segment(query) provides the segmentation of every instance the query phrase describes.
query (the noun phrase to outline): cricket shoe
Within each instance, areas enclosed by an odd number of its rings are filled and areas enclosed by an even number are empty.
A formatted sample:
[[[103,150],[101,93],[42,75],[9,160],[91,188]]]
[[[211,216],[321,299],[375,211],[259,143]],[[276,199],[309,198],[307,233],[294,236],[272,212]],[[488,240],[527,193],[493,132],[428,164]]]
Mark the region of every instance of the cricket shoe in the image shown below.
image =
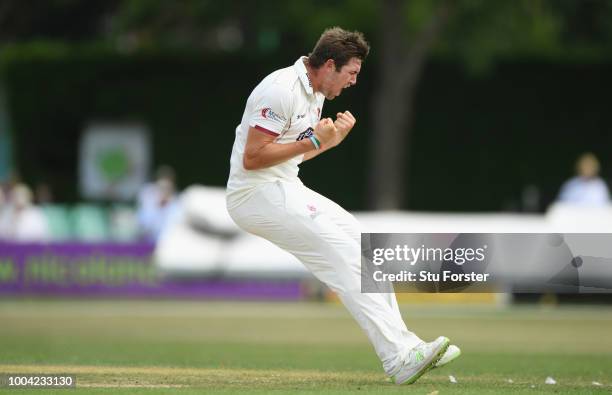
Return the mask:
[[[443,366],[451,362],[457,358],[461,355],[461,351],[460,348],[455,345],[449,345],[446,351],[443,355],[434,366],[434,368],[438,368]]]
[[[423,342],[410,350],[399,372],[394,377],[395,384],[412,384],[426,372],[432,368],[444,354],[449,346],[450,340],[445,337],[441,336],[432,342],[428,343]]]

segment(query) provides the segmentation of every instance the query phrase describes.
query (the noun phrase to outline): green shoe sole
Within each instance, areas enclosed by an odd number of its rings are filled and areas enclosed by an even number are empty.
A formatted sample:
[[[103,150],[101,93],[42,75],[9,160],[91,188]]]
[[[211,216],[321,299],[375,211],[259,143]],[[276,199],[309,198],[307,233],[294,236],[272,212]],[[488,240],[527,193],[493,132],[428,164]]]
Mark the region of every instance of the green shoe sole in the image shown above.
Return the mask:
[[[455,354],[442,365],[438,366],[437,361],[436,363],[432,368],[432,369],[441,368],[449,364],[457,359],[462,353],[460,349],[459,350],[456,354]],[[443,357],[439,358],[442,359],[442,358]]]

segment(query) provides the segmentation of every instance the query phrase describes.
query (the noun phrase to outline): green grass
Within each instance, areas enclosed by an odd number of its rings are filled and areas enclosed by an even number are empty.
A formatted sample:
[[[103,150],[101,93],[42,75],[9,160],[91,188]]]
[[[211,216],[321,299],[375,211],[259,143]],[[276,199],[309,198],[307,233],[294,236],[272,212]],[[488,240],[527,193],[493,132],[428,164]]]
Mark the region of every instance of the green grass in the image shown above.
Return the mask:
[[[71,373],[77,376],[77,390],[20,390],[19,394],[65,393],[76,394],[138,394],[177,393],[181,394],[222,393],[256,394],[273,393],[352,394],[381,393],[449,394],[550,393],[560,394],[609,393],[612,388],[612,309],[587,307],[557,308],[526,307],[505,309],[477,306],[434,306],[406,307],[403,312],[408,326],[427,340],[443,333],[462,348],[463,356],[449,366],[429,372],[414,385],[398,387],[386,381],[380,365],[364,335],[341,306],[312,303],[288,304],[155,301],[5,301],[0,301],[0,373]],[[546,376],[553,376],[559,384],[545,385]],[[449,383],[448,375],[457,377],[458,384]],[[602,387],[593,386],[592,381],[603,383]]]

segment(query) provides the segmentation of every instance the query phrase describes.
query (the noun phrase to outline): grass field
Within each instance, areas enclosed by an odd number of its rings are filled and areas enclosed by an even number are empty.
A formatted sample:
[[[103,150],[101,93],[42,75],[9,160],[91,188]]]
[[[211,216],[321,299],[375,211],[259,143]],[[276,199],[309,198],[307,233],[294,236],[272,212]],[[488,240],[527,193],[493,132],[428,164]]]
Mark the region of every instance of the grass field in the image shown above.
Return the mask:
[[[612,389],[612,309],[589,307],[555,308],[529,307],[503,309],[481,306],[408,306],[403,309],[407,325],[428,340],[442,333],[463,348],[463,356],[449,366],[431,371],[413,386],[397,386],[386,381],[378,362],[364,335],[340,305],[313,303],[251,303],[152,301],[5,301],[0,301],[0,373],[69,373],[77,376],[77,389],[21,389],[18,394],[66,393],[73,394],[188,394],[215,393],[260,394],[271,393],[352,394],[450,394],[551,393],[560,394],[609,393]],[[556,385],[543,384],[548,375],[558,381]],[[448,375],[454,375],[459,383],[450,383]]]

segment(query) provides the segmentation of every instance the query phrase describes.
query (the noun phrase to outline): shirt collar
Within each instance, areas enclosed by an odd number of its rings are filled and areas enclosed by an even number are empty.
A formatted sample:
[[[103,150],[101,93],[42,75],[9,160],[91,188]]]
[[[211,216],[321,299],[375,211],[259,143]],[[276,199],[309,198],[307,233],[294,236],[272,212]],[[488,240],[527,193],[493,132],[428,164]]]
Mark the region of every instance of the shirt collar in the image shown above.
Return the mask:
[[[295,62],[294,66],[301,82],[306,92],[310,95],[314,94],[311,82],[308,76],[306,68],[304,62],[305,57],[301,57]]]

